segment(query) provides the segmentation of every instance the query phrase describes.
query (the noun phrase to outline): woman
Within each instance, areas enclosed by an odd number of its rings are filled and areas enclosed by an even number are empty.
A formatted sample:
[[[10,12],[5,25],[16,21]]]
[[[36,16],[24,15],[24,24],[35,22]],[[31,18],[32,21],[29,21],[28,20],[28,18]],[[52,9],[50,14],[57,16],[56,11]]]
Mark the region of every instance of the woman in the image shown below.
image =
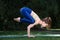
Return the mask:
[[[29,23],[28,28],[27,26],[27,31],[28,37],[32,37],[30,35],[30,29],[36,25],[39,24],[42,26],[40,27],[44,27],[48,26],[48,23],[45,23],[45,21],[41,20],[39,17],[34,11],[27,7],[22,7],[20,10],[21,16],[22,14],[24,18],[18,17],[19,18],[14,18],[14,20],[18,22],[22,22]],[[33,37],[34,37],[34,36],[33,35]]]

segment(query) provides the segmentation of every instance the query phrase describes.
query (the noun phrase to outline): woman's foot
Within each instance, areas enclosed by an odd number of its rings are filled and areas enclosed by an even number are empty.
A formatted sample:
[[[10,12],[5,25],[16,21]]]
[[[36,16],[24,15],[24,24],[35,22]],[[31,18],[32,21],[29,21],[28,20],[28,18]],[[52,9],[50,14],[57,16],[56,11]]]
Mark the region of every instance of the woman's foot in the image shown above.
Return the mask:
[[[17,22],[20,22],[20,17],[16,18],[12,19]]]

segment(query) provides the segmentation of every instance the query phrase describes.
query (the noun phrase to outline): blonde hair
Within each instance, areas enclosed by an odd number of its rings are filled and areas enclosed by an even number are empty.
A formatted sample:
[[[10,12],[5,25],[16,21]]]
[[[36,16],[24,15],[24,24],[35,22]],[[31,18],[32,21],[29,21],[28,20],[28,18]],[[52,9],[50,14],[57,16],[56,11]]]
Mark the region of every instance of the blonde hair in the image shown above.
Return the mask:
[[[41,20],[48,24],[46,27],[48,30],[51,28],[51,24],[52,20],[51,17],[47,17]]]

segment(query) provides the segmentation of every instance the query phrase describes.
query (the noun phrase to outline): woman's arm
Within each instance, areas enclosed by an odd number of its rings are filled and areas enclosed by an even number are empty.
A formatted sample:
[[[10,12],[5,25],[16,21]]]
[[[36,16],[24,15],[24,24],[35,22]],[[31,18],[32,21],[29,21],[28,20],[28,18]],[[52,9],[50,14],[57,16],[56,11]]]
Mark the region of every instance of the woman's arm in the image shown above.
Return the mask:
[[[36,22],[33,24],[28,25],[27,30],[28,37],[32,36],[30,34],[30,32],[31,28],[38,24],[38,22]],[[32,37],[34,37],[33,35]]]

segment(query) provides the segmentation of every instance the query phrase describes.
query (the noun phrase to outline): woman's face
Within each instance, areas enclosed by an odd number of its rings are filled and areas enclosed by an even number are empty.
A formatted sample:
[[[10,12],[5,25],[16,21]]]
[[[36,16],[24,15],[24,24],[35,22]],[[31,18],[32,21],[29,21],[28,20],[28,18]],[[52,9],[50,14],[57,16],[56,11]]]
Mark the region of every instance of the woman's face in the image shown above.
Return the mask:
[[[43,21],[41,25],[41,27],[46,27],[48,24]]]

